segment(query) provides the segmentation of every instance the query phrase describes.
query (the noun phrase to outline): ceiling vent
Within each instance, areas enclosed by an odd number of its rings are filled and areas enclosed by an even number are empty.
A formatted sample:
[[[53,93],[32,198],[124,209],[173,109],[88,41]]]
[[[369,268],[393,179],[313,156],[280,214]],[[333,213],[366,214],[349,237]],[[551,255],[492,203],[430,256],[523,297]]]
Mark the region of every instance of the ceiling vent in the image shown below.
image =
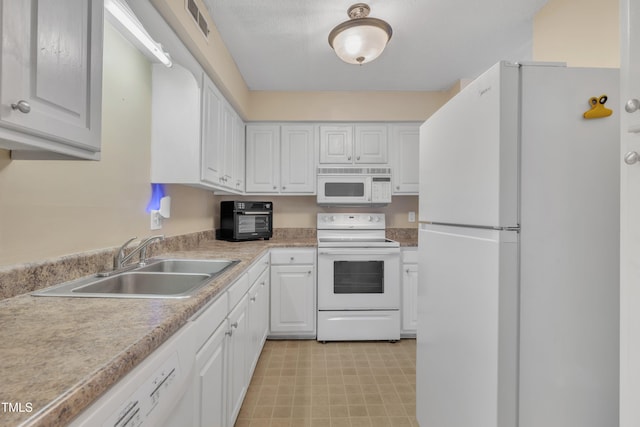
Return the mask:
[[[188,0],[186,5],[187,9],[194,20],[207,40],[210,31],[209,29],[209,25],[206,20],[203,14],[201,13],[199,8],[195,1],[196,0]]]

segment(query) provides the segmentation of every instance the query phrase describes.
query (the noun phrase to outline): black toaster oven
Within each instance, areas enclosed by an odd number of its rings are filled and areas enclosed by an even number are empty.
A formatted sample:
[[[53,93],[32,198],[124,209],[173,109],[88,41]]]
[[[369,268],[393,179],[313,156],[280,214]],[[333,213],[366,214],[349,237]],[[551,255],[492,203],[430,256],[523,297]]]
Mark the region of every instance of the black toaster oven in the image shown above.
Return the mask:
[[[220,207],[221,224],[218,238],[222,240],[235,241],[262,239],[269,240],[272,236],[272,223],[273,207],[272,202],[252,201],[222,201]]]

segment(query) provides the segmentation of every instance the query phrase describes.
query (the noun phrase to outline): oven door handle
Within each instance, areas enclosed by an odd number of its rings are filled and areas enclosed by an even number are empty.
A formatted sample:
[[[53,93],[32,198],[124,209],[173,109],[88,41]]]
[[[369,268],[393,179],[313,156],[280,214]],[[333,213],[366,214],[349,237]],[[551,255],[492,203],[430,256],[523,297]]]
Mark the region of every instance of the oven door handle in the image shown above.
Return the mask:
[[[259,212],[261,211],[245,211],[243,212],[238,212],[238,214],[243,215],[268,215],[269,212],[265,211]]]
[[[376,248],[346,248],[344,249],[338,249],[322,250],[317,253],[320,255],[348,255],[355,254],[378,255],[389,255],[400,254],[400,248],[391,248],[387,250]]]

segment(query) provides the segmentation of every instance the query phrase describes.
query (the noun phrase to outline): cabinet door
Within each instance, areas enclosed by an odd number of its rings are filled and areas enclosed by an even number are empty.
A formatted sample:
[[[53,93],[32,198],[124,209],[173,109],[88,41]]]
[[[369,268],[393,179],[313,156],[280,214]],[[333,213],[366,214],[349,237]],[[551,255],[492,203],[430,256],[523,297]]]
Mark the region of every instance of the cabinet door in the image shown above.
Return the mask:
[[[419,125],[391,125],[391,136],[392,166],[393,188],[394,194],[413,194],[417,195],[419,190]]]
[[[334,126],[324,125],[320,127],[320,156],[319,163],[324,164],[351,164],[353,161],[353,126],[349,125],[336,125]]]
[[[221,184],[226,187],[235,188],[235,163],[234,159],[235,153],[235,135],[236,130],[235,123],[235,119],[236,113],[228,103],[224,102],[222,108],[222,114],[221,125],[222,123],[221,136],[222,140],[220,146],[221,151],[220,155],[222,160],[221,169]]]
[[[229,326],[225,320],[218,328],[196,355],[196,367],[194,384],[196,424],[197,427],[226,426],[226,412],[227,408],[226,393],[226,349]]]
[[[417,317],[418,275],[418,268],[417,264],[403,264],[402,289],[402,332],[416,333],[417,329]]]
[[[246,192],[278,192],[280,184],[279,181],[280,169],[279,164],[280,150],[280,127],[276,125],[252,125],[247,126],[246,141]]]
[[[255,368],[268,332],[269,316],[269,271],[264,271],[249,291],[249,320],[250,340],[249,349],[247,352],[248,377],[251,377]]]
[[[276,333],[286,332],[290,333],[315,332],[316,304],[315,293],[315,269],[313,265],[272,265],[271,272],[271,332]]]
[[[28,1],[13,0],[0,2],[2,40],[0,62],[0,126],[13,131],[35,135],[43,145],[35,148],[50,149],[61,152],[51,140],[64,145],[84,149],[91,153],[100,151],[101,127],[103,1],[77,0],[72,7],[61,7],[60,2],[36,0]],[[21,102],[23,110],[12,109],[11,105]]]
[[[245,189],[245,127],[244,123],[240,117],[236,115],[234,126],[235,126],[234,139],[234,145],[235,153],[234,162],[235,166],[234,187],[236,191],[243,192]]]
[[[221,184],[223,175],[223,159],[222,155],[223,151],[221,140],[222,134],[221,130],[223,98],[213,83],[207,75],[203,72],[202,117],[202,163],[201,176],[202,180],[217,185]]]
[[[364,164],[383,164],[388,162],[388,133],[386,125],[355,125],[355,163]]]
[[[233,425],[241,408],[242,404],[248,385],[249,379],[247,375],[246,356],[249,345],[249,337],[247,312],[248,310],[248,297],[246,294],[228,316],[228,321],[230,326],[228,340],[227,366],[229,378],[227,390],[228,396],[228,421],[227,425]]]
[[[316,147],[315,140],[315,127],[312,125],[292,125],[288,126],[282,126],[281,131],[281,193],[315,193],[315,188],[316,167],[315,156]]]

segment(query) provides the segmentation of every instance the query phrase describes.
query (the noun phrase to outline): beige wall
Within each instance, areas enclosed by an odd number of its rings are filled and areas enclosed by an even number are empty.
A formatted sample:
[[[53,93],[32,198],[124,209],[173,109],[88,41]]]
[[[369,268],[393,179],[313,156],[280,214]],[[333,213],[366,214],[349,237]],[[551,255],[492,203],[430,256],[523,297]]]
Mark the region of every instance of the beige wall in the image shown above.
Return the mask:
[[[316,196],[247,196],[243,197],[233,196],[216,196],[215,221],[216,228],[220,226],[219,207],[219,202],[225,200],[245,200],[272,201],[274,206],[273,228],[316,228],[316,214],[323,212],[365,212],[386,213],[386,226],[394,228],[417,228],[417,223],[408,223],[408,211],[418,212],[418,196],[393,196],[391,205],[380,208],[328,208],[316,206]]]
[[[105,28],[103,98],[102,160],[98,162],[84,161],[26,161],[10,160],[8,152],[0,150],[0,265],[14,264],[119,245],[130,237],[137,236],[141,238],[151,234],[148,215],[145,210],[150,194],[150,108],[151,104],[150,65],[144,57],[107,24]],[[182,186],[170,186],[167,191],[172,197],[172,216],[161,231],[167,235],[183,234],[212,228],[213,202],[210,192]]]
[[[605,67],[618,68],[620,64],[620,45],[619,4],[618,0],[549,0],[548,4],[542,8],[534,19],[533,38],[533,59],[537,61],[553,61],[566,62],[568,66],[581,67]]]
[[[338,121],[424,121],[449,99],[448,92],[396,92],[392,91],[382,92],[280,92],[252,91],[251,96],[251,102],[249,112],[252,121],[289,121],[293,120]]]

